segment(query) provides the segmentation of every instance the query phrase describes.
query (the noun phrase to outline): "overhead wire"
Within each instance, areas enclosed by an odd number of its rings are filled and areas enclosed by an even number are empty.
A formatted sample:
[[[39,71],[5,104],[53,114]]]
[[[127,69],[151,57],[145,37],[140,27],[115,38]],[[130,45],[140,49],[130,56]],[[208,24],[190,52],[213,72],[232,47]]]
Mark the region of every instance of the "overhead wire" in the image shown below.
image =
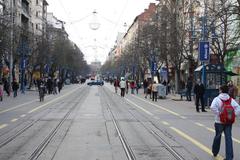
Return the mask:
[[[110,35],[115,35],[113,34],[117,27],[118,27],[119,23],[119,22],[121,19],[127,7],[129,0],[126,0],[123,8],[117,20],[117,22],[114,27],[112,31],[110,32],[108,32],[108,36],[106,37],[110,37]]]
[[[58,0],[58,1],[60,5],[63,9],[66,15],[69,22],[72,22],[69,20],[71,20],[70,16],[63,4],[61,0]],[[79,34],[77,30],[77,29],[74,24],[72,24],[73,28],[75,31],[80,41],[81,41],[82,38]],[[81,46],[77,46],[80,48],[81,49]],[[71,26],[70,25],[70,27],[71,27]],[[81,50],[81,51],[82,51],[83,50]]]

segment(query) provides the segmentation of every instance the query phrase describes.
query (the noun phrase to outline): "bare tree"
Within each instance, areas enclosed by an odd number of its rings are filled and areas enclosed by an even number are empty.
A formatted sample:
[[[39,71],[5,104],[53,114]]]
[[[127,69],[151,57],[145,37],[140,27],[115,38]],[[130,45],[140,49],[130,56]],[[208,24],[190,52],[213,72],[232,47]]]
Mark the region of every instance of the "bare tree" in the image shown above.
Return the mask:
[[[219,56],[220,63],[224,63],[224,57],[226,56],[227,50],[228,50],[236,46],[239,41],[240,38],[239,33],[239,27],[235,27],[239,25],[239,17],[235,14],[234,13],[234,8],[231,1],[221,0],[219,0],[214,3],[214,5],[210,8],[210,12],[212,16],[212,21],[210,26],[212,33],[214,36],[212,40],[212,51]]]

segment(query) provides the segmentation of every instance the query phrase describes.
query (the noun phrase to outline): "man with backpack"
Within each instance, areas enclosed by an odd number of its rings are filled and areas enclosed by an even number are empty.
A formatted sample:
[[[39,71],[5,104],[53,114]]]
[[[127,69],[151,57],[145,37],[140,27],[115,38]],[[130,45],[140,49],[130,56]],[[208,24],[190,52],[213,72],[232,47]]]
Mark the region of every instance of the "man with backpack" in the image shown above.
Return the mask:
[[[234,123],[235,119],[235,115],[239,115],[240,111],[240,107],[238,103],[228,95],[228,85],[224,85],[220,87],[220,94],[216,97],[214,99],[211,104],[211,110],[214,112],[215,116],[215,125],[214,123],[215,129],[215,136],[213,142],[212,148],[212,152],[214,157],[217,157],[218,154],[220,149],[221,137],[222,132],[224,132],[225,138],[225,148],[226,160],[233,160],[233,153],[232,134],[232,124]]]

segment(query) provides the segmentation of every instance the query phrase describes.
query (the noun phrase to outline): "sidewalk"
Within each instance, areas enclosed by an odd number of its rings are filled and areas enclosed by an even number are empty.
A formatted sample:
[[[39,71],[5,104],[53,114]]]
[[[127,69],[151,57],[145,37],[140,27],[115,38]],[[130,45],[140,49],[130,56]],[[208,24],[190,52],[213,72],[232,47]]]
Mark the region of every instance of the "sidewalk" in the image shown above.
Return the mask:
[[[9,107],[18,105],[22,103],[29,102],[34,100],[38,101],[39,99],[39,94],[36,88],[34,88],[34,87],[30,90],[27,89],[24,93],[21,93],[21,90],[18,90],[18,94],[17,97],[14,98],[13,96],[13,92],[11,92],[10,96],[7,95],[5,91],[4,92],[3,101],[0,101],[0,109],[5,106],[5,107],[7,106]],[[66,85],[64,86],[62,91],[67,90],[65,89],[71,88],[72,85]],[[48,94],[45,95],[48,96]]]

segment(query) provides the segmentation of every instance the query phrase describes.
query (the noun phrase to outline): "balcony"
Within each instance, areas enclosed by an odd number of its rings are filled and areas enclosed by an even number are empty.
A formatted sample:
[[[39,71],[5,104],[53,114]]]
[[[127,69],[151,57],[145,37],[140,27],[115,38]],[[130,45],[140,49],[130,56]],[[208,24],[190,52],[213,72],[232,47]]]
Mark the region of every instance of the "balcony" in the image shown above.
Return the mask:
[[[28,19],[30,17],[29,8],[29,2],[26,0],[22,0],[22,5],[23,15],[24,13],[26,17],[27,15]]]
[[[23,13],[21,16],[21,24],[22,30],[27,31],[29,31],[29,20]]]

